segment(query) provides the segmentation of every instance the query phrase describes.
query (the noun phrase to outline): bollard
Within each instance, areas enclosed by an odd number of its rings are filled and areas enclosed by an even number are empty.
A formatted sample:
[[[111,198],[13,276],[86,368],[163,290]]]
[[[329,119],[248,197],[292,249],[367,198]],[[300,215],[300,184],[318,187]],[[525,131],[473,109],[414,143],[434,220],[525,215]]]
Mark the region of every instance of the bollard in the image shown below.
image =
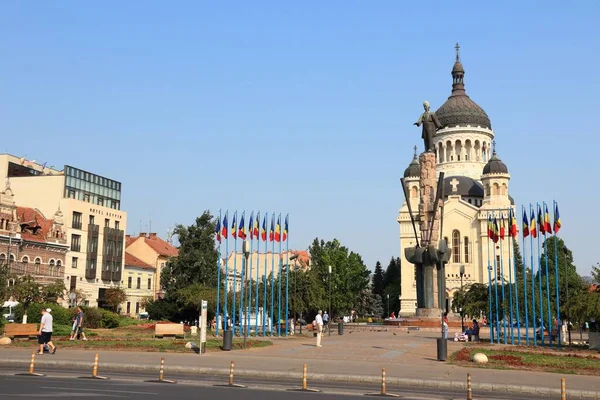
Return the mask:
[[[387,391],[386,371],[385,368],[382,368],[381,383],[381,392],[379,393],[370,393],[366,394],[367,396],[384,397],[399,397],[399,395],[392,394],[388,394]]]
[[[385,368],[382,368],[382,376],[381,391],[381,395],[384,396],[386,395],[386,373]]]
[[[305,364],[303,364],[303,373],[302,386],[302,390],[306,391],[307,389],[307,365]]]
[[[237,384],[234,383],[234,361],[231,361],[230,365],[229,378],[228,384],[222,385],[218,384],[213,386],[226,387],[244,388],[246,387],[245,385]]]
[[[161,357],[161,362],[159,370],[159,379],[157,380],[150,380],[145,382],[154,383],[167,383],[172,384],[176,383],[176,381],[164,379],[164,371],[165,359]]]
[[[471,400],[473,399],[472,394],[472,378],[470,373],[467,373],[467,400]]]
[[[33,352],[32,355],[30,364],[29,371],[28,373],[20,373],[14,375],[29,376],[45,376],[44,374],[36,373],[34,372],[35,356],[35,352]]]
[[[561,378],[561,400],[565,400],[567,399],[566,384],[566,380],[565,378]]]
[[[98,367],[98,361],[99,357],[97,352],[95,355],[93,366],[92,374],[91,378],[90,376],[79,377],[79,378],[88,379],[92,379],[107,380],[108,378],[106,377],[97,375]]]
[[[297,388],[287,389],[290,391],[301,391],[316,392],[320,392],[320,390],[316,389],[308,388],[307,385],[307,364],[303,364],[302,384],[301,388]]]

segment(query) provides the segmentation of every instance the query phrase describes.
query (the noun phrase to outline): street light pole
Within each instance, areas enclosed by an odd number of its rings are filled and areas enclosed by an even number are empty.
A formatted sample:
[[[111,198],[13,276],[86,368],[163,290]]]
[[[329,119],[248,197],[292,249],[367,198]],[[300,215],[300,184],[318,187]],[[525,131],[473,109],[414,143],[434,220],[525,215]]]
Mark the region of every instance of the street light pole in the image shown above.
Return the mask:
[[[463,281],[463,277],[465,274],[465,265],[461,265],[459,275],[460,273],[461,294],[461,302],[459,310],[460,311],[461,319],[461,332],[465,332],[464,319],[463,308],[464,302]]]
[[[245,260],[245,278],[243,284],[246,289],[246,287],[246,281],[248,278],[248,261],[250,253],[250,243],[247,239],[243,243],[242,249]],[[246,302],[245,320],[243,340],[244,348],[245,350],[247,347],[246,345],[248,333],[249,319],[249,313],[248,315],[249,307],[249,298],[247,304]],[[248,296],[250,291],[246,290]],[[243,319],[241,323],[244,323]]]
[[[330,337],[331,333],[331,325],[332,321],[331,306],[331,284],[332,270],[332,266],[330,265],[328,266],[329,282],[329,311],[328,330],[328,334]]]
[[[390,316],[389,309],[389,294],[385,295],[387,296],[387,313],[388,317]]]

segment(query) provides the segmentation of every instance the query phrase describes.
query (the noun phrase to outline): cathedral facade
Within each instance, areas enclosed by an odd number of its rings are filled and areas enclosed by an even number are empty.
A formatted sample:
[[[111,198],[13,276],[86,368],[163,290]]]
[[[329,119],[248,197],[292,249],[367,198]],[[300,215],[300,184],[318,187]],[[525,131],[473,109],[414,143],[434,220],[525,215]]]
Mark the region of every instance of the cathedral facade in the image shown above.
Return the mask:
[[[514,209],[514,203],[509,194],[510,175],[506,166],[497,155],[495,149],[495,135],[488,114],[466,94],[464,80],[465,71],[461,62],[457,47],[456,59],[452,71],[452,91],[450,97],[435,113],[442,127],[433,138],[435,148],[437,173],[444,172],[444,197],[442,237],[453,252],[445,268],[447,305],[450,309],[454,292],[460,289],[461,282],[460,269],[464,265],[463,285],[478,283],[487,284],[491,281],[509,278],[509,249],[506,240],[495,243],[488,239],[488,218],[504,219],[507,224],[510,209]],[[401,266],[401,296],[399,315],[412,317],[416,312],[417,299],[415,266],[406,260],[404,248],[415,246],[416,240],[408,205],[405,199],[398,214]],[[406,191],[414,217],[419,204],[419,185],[420,169],[415,147],[415,153],[412,161],[404,172]],[[417,238],[421,236],[416,223]]]

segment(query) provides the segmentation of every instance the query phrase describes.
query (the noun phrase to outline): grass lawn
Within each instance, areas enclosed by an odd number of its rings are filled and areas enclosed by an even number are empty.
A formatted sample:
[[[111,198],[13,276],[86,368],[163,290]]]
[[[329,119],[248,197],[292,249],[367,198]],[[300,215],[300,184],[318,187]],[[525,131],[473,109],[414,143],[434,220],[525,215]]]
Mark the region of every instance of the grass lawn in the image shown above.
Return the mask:
[[[592,355],[581,355],[567,354],[561,355],[548,352],[538,351],[528,351],[506,350],[467,346],[451,355],[449,362],[463,366],[497,369],[508,369],[529,370],[570,374],[589,375],[600,376],[600,359]],[[484,353],[488,358],[488,364],[475,364],[472,360],[474,353]]]

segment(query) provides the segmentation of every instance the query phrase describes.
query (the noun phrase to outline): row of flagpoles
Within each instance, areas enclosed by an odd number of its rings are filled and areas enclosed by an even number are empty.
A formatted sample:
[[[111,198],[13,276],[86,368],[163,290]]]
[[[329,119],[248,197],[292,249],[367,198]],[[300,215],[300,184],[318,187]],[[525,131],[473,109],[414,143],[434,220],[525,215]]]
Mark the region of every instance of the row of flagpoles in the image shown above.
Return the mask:
[[[282,214],[272,213],[269,232],[267,232],[269,214],[265,212],[263,218],[262,226],[259,232],[260,216],[260,211],[255,214],[251,212],[247,228],[245,222],[245,211],[242,210],[238,226],[238,210],[234,211],[231,226],[228,222],[230,211],[225,211],[224,217],[220,209],[215,229],[215,238],[218,243],[218,249],[219,257],[217,265],[218,274],[216,319],[217,324],[215,333],[218,337],[221,319],[221,301],[220,297],[221,273],[221,243],[225,241],[226,252],[225,269],[225,280],[223,310],[224,329],[227,330],[229,325],[228,312],[228,297],[230,268],[229,263],[229,237],[233,239],[234,244],[233,271],[233,301],[231,319],[231,327],[235,336],[236,330],[236,316],[240,321],[239,332],[243,331],[244,321],[249,330],[251,328],[249,313],[252,307],[252,276],[245,277],[245,268],[241,267],[241,291],[238,306],[238,299],[236,299],[237,287],[237,239],[244,241],[249,239],[250,245],[250,256],[253,252],[254,240],[259,251],[260,243],[264,242],[265,259],[264,263],[263,284],[262,330],[263,337],[268,329],[273,337],[275,293],[275,242],[279,242],[279,253],[282,253],[283,242],[286,243],[287,264],[289,267],[289,214],[286,214],[283,229],[281,223]],[[283,264],[280,256],[278,268],[278,291],[277,336],[281,336],[282,281],[281,277]],[[255,304],[254,333],[258,336],[259,326],[259,257],[256,261],[255,292]],[[266,256],[269,242],[272,242],[271,276],[270,311],[270,324],[267,323],[267,287],[268,265]],[[285,284],[285,333],[287,337],[289,330],[289,287],[288,283],[289,269],[287,266]],[[245,320],[242,316],[244,312],[244,290],[246,281],[250,282],[247,294],[249,298],[245,311]],[[253,257],[249,258],[249,269],[252,273]],[[241,315],[236,314],[236,308]],[[267,329],[268,324],[271,328]]]
[[[561,221],[557,202],[553,201],[554,216],[552,225],[546,202],[537,203],[537,219],[533,204],[529,204],[529,211],[524,205],[522,209],[523,271],[523,284],[525,320],[525,344],[530,345],[529,328],[529,313],[532,312],[533,345],[537,347],[537,338],[535,264],[534,259],[537,259],[538,296],[541,344],[544,345],[544,318],[548,320],[550,347],[553,341],[552,318],[551,311],[547,238],[554,234],[555,279],[556,289],[555,295],[556,311],[556,322],[559,348],[561,344],[561,324],[559,290],[558,245],[557,235],[561,227]],[[521,317],[519,305],[519,288],[516,284],[517,274],[517,262],[513,244],[518,238],[518,232],[515,211],[511,208],[504,210],[496,210],[488,215],[487,233],[488,239],[488,284],[490,341],[500,343],[502,336],[504,344],[508,343],[507,320],[504,310],[506,295],[504,280],[505,275],[504,270],[503,250],[504,240],[510,238],[507,244],[509,260],[507,264],[508,272],[508,288],[510,315],[509,324],[511,344],[515,344],[515,321],[514,314],[516,310],[517,344],[521,344],[522,335],[521,330]],[[530,238],[531,306],[528,302],[527,263],[525,240],[528,236]],[[544,256],[546,286],[545,295],[547,306],[545,311],[543,306],[544,294],[542,279],[542,266],[540,235],[544,235]],[[501,293],[503,313],[499,309],[498,276],[502,279]],[[537,256],[535,258],[534,241],[537,237]],[[500,251],[500,256],[495,255],[497,246]],[[505,214],[508,220],[508,230],[505,222]],[[492,268],[496,277],[492,280]],[[489,249],[493,242],[493,252]],[[502,320],[502,334],[500,324]],[[493,253],[493,259],[489,258]]]

